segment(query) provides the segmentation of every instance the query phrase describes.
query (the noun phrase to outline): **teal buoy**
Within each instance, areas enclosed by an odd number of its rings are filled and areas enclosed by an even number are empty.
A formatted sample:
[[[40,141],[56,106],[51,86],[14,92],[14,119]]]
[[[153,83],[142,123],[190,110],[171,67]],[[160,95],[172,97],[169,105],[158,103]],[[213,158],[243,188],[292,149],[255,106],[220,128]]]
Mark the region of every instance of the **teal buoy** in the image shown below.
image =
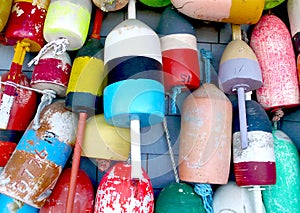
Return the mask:
[[[155,212],[158,213],[204,213],[206,212],[203,205],[202,199],[196,194],[191,186],[187,184],[183,183],[173,183],[162,190],[158,196],[155,207]]]
[[[299,154],[294,144],[291,140],[283,131],[279,130],[274,130],[273,133],[274,141],[274,145],[276,164],[276,185],[266,186],[262,193],[263,197],[263,201],[267,212],[278,213],[294,213],[299,212],[300,208],[300,169]]]

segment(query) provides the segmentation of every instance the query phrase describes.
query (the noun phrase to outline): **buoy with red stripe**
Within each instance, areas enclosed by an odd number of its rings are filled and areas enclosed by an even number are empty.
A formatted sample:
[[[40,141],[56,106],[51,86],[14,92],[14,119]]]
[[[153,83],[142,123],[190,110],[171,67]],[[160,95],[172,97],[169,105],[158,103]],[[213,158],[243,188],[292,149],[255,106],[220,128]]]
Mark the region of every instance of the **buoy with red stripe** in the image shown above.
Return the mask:
[[[46,213],[65,212],[67,200],[67,194],[69,186],[71,173],[71,168],[65,168],[57,181],[53,190],[51,194],[47,199],[45,203],[41,208],[39,212],[42,213]],[[89,177],[83,170],[79,170],[77,175],[76,188],[76,194],[74,200],[74,209],[78,212],[92,213],[94,206],[94,191],[92,183]]]
[[[72,151],[75,141],[75,126],[77,119],[75,115],[65,108],[64,101],[57,101],[48,106],[43,109],[40,115],[40,127],[36,131],[33,127],[34,121],[30,124],[22,137],[15,150],[0,176],[0,192],[23,202],[36,208],[41,208],[51,193]]]
[[[13,0],[1,0],[0,3],[1,6],[0,11],[0,32],[2,32],[5,27],[9,17],[11,10]]]
[[[52,90],[57,96],[62,97],[66,97],[66,91],[71,71],[71,60],[67,52],[65,52],[59,55],[54,55],[48,51],[40,58],[39,63],[35,66],[33,70],[30,84],[32,88],[38,89],[42,91],[45,90]]]
[[[9,213],[13,212],[22,213],[38,213],[39,211],[39,209],[28,205],[21,202],[3,194],[0,194],[0,212],[3,213]]]
[[[242,150],[248,148],[247,132],[247,128],[245,108],[245,92],[247,92],[255,90],[262,86],[262,76],[260,67],[257,59],[254,53],[250,47],[241,38],[241,32],[240,25],[232,25],[232,31],[233,39],[227,46],[224,51],[220,62],[219,69],[220,88],[227,94],[237,94],[238,96],[240,127],[240,133]]]
[[[116,0],[112,1],[102,0],[92,0],[95,5],[103,11],[106,12],[110,12],[119,10],[123,8],[128,4],[128,0]]]
[[[15,48],[15,51],[12,63],[9,71],[3,74],[1,78],[2,89],[3,89],[0,93],[0,97],[1,101],[0,106],[0,145],[1,149],[0,154],[0,168],[5,166],[21,137],[28,126],[31,120],[33,119],[36,108],[37,102],[37,97],[36,93],[30,90],[30,81],[28,77],[22,72],[22,67],[25,55],[29,48],[29,44],[22,42],[18,42]]]
[[[272,126],[267,114],[260,104],[252,100],[246,100],[246,109],[248,132],[248,145],[247,149],[242,149],[241,145],[239,121],[238,115],[239,115],[237,107],[234,108],[233,142],[233,155],[234,171],[237,185],[240,186],[267,185],[271,185],[276,183],[276,174],[274,150],[274,143],[272,135]]]
[[[273,129],[274,146],[276,163],[276,183],[277,184],[263,187],[266,188],[262,192],[264,204],[267,212],[281,213],[282,212],[298,212],[300,208],[300,164],[299,153],[294,144],[292,140],[281,130]]]
[[[175,9],[171,7],[167,7],[162,14],[157,30],[158,34],[160,34],[160,38],[162,51],[162,57],[164,76],[164,85],[166,91],[172,99],[173,106],[171,106],[175,115],[176,113],[176,107],[175,103],[177,94],[181,93],[181,91],[194,90],[200,86],[200,69],[198,57],[197,42],[193,26]]]
[[[288,16],[290,27],[290,31],[294,47],[295,53],[297,56],[300,52],[300,21],[297,15],[300,7],[300,3],[296,0],[289,0],[287,3],[287,8]]]
[[[293,48],[291,36],[289,31],[283,21],[275,15],[269,14],[265,14],[254,27],[251,36],[250,45],[257,57],[262,73],[263,86],[256,90],[257,101],[263,106],[265,110],[274,110],[279,108],[283,108],[293,107],[299,105],[299,89],[298,78],[295,55]]]
[[[74,200],[77,177],[77,175],[79,168],[82,149],[82,145],[84,138],[86,125],[86,121],[88,117],[102,111],[102,93],[104,85],[103,47],[100,41],[100,31],[102,24],[103,13],[98,7],[95,13],[93,31],[90,38],[82,48],[78,52],[74,61],[72,68],[66,95],[65,104],[66,107],[79,115],[77,134],[72,163],[72,170],[66,208],[66,213],[72,213],[74,206]]]
[[[212,21],[223,22],[227,22],[235,24],[255,24],[261,17],[265,2],[265,0],[254,0],[250,1],[238,0],[218,0],[220,1],[212,0],[200,0],[196,1],[182,0],[171,0],[172,4],[182,13],[190,17],[197,19]]]
[[[161,67],[162,58],[159,38],[152,29],[140,21],[136,20],[135,0],[130,0],[128,6],[128,19],[116,26],[106,38],[105,49],[105,62],[113,61],[117,65],[123,62],[127,63],[131,59],[135,60],[134,66],[138,68],[130,71],[122,69],[122,65],[113,72],[121,74],[119,78],[113,75],[110,70],[108,77],[108,82],[112,82],[104,89],[104,116],[107,123],[114,126],[130,128],[131,146],[130,164],[126,163],[120,163],[113,166],[100,183],[98,189],[96,197],[95,212],[105,212],[109,211],[128,212],[154,212],[154,195],[150,179],[142,167],[141,162],[141,147],[140,128],[157,124],[162,122],[164,117],[165,107],[164,87],[159,80],[153,80],[158,77],[152,75],[156,73],[160,74],[156,68],[153,72],[149,71],[147,67],[143,68],[143,64],[145,61],[154,67],[157,65]],[[131,45],[130,49],[125,49],[124,46]]]
[[[18,41],[22,41],[30,44],[30,51],[35,52],[39,51],[44,45],[45,41],[43,35],[43,29],[46,16],[50,0],[43,0],[39,1],[29,0],[14,0],[13,3],[10,16],[5,31],[5,36],[7,44],[14,46]]]

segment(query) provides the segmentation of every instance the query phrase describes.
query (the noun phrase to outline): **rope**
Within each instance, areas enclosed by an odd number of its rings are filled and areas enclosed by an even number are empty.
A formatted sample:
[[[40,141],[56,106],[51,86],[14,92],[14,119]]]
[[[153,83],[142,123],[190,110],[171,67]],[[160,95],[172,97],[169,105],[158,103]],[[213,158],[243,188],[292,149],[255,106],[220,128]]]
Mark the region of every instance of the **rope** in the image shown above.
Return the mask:
[[[176,114],[177,113],[176,102],[177,97],[181,92],[181,88],[179,85],[178,87],[174,87],[172,88],[171,103],[171,112],[172,114]]]
[[[18,201],[20,200],[13,199],[13,202],[9,203],[7,206],[9,210],[9,212],[13,213],[17,213],[20,208],[24,205],[24,202]]]
[[[212,52],[211,52],[207,50],[201,49],[200,51],[202,55],[202,56],[205,60],[205,77],[206,83],[210,83],[211,81],[211,71],[210,73],[211,68],[211,64],[210,62],[212,58]]]
[[[56,93],[52,90],[44,90],[44,93],[42,97],[41,96],[41,101],[37,109],[37,111],[33,120],[33,124],[32,128],[35,130],[39,129],[40,127],[40,116],[41,112],[46,106],[51,104],[52,103],[52,99],[56,97]]]
[[[194,191],[200,196],[201,196],[203,201],[204,207],[207,213],[213,213],[212,202],[212,196],[213,192],[210,184],[195,184]]]
[[[67,48],[69,44],[69,40],[66,38],[59,38],[57,39],[52,41],[46,44],[39,52],[36,57],[33,58],[28,64],[29,68],[32,64],[37,65],[41,57],[52,48],[54,49],[52,53],[54,54],[52,55],[59,55],[67,51]]]
[[[7,85],[17,88],[25,89],[36,92],[42,94],[46,93],[48,91],[46,90],[41,90],[37,89],[22,85],[9,81],[4,81],[6,82],[0,81],[0,85]]]
[[[178,172],[177,172],[175,160],[174,155],[171,144],[171,138],[169,134],[169,131],[168,131],[166,118],[164,116],[163,122],[163,126],[166,137],[166,139],[170,155],[171,161],[172,166],[175,178],[176,183],[179,183],[179,179]]]
[[[284,113],[282,109],[277,109],[274,114],[272,119],[273,125],[274,123],[274,128],[277,129],[277,125],[280,120],[284,115]]]

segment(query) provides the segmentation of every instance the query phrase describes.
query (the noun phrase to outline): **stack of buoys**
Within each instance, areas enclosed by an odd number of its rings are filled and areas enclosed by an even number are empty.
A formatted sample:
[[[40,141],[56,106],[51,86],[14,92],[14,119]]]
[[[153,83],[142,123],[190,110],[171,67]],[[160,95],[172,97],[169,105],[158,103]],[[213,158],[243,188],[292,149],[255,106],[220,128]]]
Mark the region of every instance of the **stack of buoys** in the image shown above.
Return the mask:
[[[42,110],[40,117],[40,128],[36,130],[32,127],[33,121],[28,127],[17,146],[15,150],[0,176],[0,192],[15,199],[23,202],[36,208],[41,208],[51,193],[65,165],[71,154],[75,139],[75,125],[77,120],[73,113],[69,111],[65,108],[64,101],[57,101],[46,107]]]
[[[0,142],[1,146],[1,163],[0,167],[5,165],[20,138],[29,124],[34,115],[36,108],[37,97],[30,87],[30,80],[22,71],[23,64],[26,53],[39,51],[44,46],[43,28],[46,15],[50,0],[39,1],[38,3],[33,1],[13,1],[11,12],[5,30],[5,43],[9,45],[15,45],[15,53],[9,72],[2,74],[2,84],[5,84],[1,93],[1,97],[0,114],[1,120],[0,124],[1,134]],[[7,5],[6,2],[3,6]]]
[[[107,123],[114,126],[130,128],[131,144],[130,164],[123,162],[115,164],[103,177],[99,185],[96,197],[95,212],[115,211],[122,212],[154,212],[154,198],[152,186],[149,177],[146,173],[141,164],[141,154],[140,127],[149,126],[154,125],[163,121],[165,109],[164,87],[161,82],[160,72],[162,65],[162,59],[159,38],[152,29],[142,22],[136,19],[135,0],[130,0],[128,6],[128,19],[122,22],[113,29],[108,35],[106,39],[104,60],[108,73],[108,85],[104,90],[104,116]]]

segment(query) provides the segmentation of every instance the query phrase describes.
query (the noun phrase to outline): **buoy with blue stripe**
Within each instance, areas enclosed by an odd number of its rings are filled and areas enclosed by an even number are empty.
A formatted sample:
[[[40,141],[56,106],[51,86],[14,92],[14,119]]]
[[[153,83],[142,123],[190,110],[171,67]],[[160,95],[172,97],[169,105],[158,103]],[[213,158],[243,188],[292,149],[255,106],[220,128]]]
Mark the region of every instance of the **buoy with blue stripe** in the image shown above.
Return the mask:
[[[279,108],[285,108],[294,107],[300,104],[299,95],[299,88],[295,54],[290,33],[283,21],[277,16],[270,14],[265,14],[254,27],[251,35],[250,44],[258,60],[262,73],[263,86],[256,90],[256,95],[258,102],[263,106],[265,110],[275,110]]]
[[[38,213],[39,211],[39,209],[23,203],[10,197],[3,194],[0,194],[0,212],[3,213],[9,213],[13,212],[22,213]]]
[[[1,0],[0,2],[1,6],[0,11],[0,32],[2,32],[6,25],[10,14],[13,0]]]
[[[152,71],[140,69],[141,70],[133,70],[133,73],[127,73],[121,70],[117,70],[117,72],[124,75],[114,83],[109,80],[113,73],[108,74],[108,82],[112,82],[104,89],[104,116],[107,123],[111,125],[119,127],[130,128],[131,153],[130,158],[131,163],[119,163],[113,166],[102,179],[99,185],[96,197],[95,212],[117,211],[120,212],[154,212],[154,198],[153,189],[149,177],[141,165],[141,147],[140,129],[141,127],[154,125],[162,122],[164,118],[165,104],[164,88],[161,82],[152,74],[159,73],[157,70]],[[144,60],[161,65],[162,58],[159,38],[152,29],[140,21],[136,20],[135,0],[130,0],[128,6],[128,19],[115,27],[106,38],[105,49],[105,64],[115,59],[120,61],[142,56],[140,60],[136,60],[135,64],[138,68]],[[124,48],[124,46],[131,44],[129,49]]]
[[[176,8],[182,13],[190,17],[197,19],[212,21],[223,22],[227,22],[235,24],[253,24],[257,23],[261,15],[264,8],[265,0],[254,0],[250,1],[238,0],[218,0],[220,1],[212,0],[200,0],[196,1],[182,0],[171,0],[172,4]]]
[[[298,212],[300,208],[300,164],[299,153],[294,144],[292,140],[281,130],[273,129],[274,146],[276,163],[276,185],[264,186],[265,190],[262,191],[263,199],[264,204],[267,212],[277,213],[286,212]]]
[[[67,200],[67,194],[69,186],[71,173],[71,168],[65,168],[59,178],[51,194],[47,199],[45,203],[40,210],[39,213],[60,212],[65,212]],[[83,170],[79,170],[77,176],[76,195],[74,199],[74,207],[76,210],[76,212],[83,212],[92,213],[94,205],[94,191],[92,183],[89,177]]]
[[[227,94],[237,94],[238,96],[240,127],[240,132],[242,150],[248,148],[247,132],[247,128],[245,108],[245,92],[256,90],[262,86],[262,76],[260,67],[257,59],[254,53],[250,47],[241,38],[241,32],[240,25],[232,25],[232,31],[233,39],[227,46],[224,51],[220,62],[219,69],[220,88]]]
[[[17,146],[15,150],[0,176],[0,192],[23,202],[36,208],[41,208],[51,193],[59,176],[71,154],[75,141],[75,125],[77,121],[76,116],[65,108],[64,101],[57,101],[45,107],[42,111],[40,117],[40,127],[36,131],[33,127],[33,121],[28,127]]]
[[[197,46],[197,40],[193,26],[175,9],[171,7],[167,7],[162,14],[157,30],[158,34],[160,35],[160,39],[162,52],[162,59],[164,75],[164,84],[166,92],[172,99],[172,105],[173,113],[176,114],[176,95],[185,91],[197,89],[200,85],[200,70]]]

